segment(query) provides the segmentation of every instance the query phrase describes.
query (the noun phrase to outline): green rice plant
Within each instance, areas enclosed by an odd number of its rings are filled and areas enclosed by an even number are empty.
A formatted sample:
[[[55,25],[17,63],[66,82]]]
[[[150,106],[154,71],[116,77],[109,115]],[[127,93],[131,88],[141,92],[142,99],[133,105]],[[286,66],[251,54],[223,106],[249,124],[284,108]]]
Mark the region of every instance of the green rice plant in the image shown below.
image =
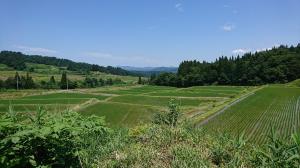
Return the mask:
[[[209,130],[214,131],[229,132],[235,135],[239,135],[241,132],[245,132],[245,137],[250,141],[259,144],[267,142],[268,138],[267,139],[268,135],[271,130],[270,124],[275,125],[279,135],[287,140],[292,133],[293,133],[295,128],[298,129],[300,126],[300,90],[297,88],[291,88],[280,86],[270,86],[259,90],[254,94],[239,102],[233,105],[227,109],[221,114],[217,116],[208,122],[204,127]]]
[[[128,127],[137,125],[140,123],[150,122],[153,115],[158,111],[154,108],[146,106],[130,104],[126,104],[110,102],[101,102],[92,105],[78,111],[83,115],[86,116],[95,115],[105,117],[106,120],[109,125],[113,127],[128,126]]]
[[[121,95],[123,96],[118,96],[114,97],[108,101],[114,102],[127,103],[143,105],[158,106],[167,106],[171,98],[169,97],[156,97],[141,95]],[[202,104],[208,102],[209,100],[204,99],[206,100],[195,98],[178,98],[174,97],[173,99],[175,99],[174,101],[182,106],[190,106],[197,107]]]

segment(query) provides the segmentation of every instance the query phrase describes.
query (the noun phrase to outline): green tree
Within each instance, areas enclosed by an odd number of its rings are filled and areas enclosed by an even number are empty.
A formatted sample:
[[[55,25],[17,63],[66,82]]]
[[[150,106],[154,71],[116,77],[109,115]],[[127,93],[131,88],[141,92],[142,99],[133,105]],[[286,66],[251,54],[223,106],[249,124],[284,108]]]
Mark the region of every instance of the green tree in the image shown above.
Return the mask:
[[[56,82],[54,76],[52,76],[51,75],[50,80],[49,82],[53,84],[57,83]]]
[[[25,80],[25,84],[24,88],[26,89],[30,89],[35,87],[35,86],[34,82],[32,78],[29,74],[28,72],[27,72]]]
[[[62,74],[60,85],[60,88],[63,89],[68,89],[68,83],[67,79],[68,81],[67,77],[67,73],[64,71]]]
[[[6,88],[5,87],[4,81],[0,79],[0,89]]]
[[[56,82],[54,76],[51,76],[49,82],[49,88],[54,89],[52,88],[56,88]]]
[[[113,85],[113,80],[110,78],[109,77],[106,81],[106,84],[109,85]]]
[[[105,81],[101,78],[100,77],[98,84],[99,82],[99,86],[104,86],[105,85]]]
[[[138,78],[138,84],[142,84],[142,79],[140,75]]]
[[[15,78],[11,77],[10,77],[6,79],[4,83],[5,88],[10,89],[15,89],[16,87],[16,82]]]

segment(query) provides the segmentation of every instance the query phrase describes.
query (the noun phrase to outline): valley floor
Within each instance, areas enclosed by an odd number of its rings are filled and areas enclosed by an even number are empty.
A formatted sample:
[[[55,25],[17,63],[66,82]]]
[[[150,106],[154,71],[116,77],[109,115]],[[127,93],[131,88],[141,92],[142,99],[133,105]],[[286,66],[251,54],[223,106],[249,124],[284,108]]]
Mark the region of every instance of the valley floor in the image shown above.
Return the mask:
[[[67,109],[75,110],[87,116],[92,115],[92,114],[105,117],[107,122],[112,126],[134,126],[140,123],[149,122],[154,114],[158,112],[163,112],[167,110],[168,103],[173,97],[180,106],[180,110],[186,117],[195,119],[197,122],[202,120],[227,104],[254,89],[253,87],[211,86],[195,87],[185,88],[178,88],[157,86],[141,85],[134,85],[132,86],[113,86],[89,89],[78,89],[66,91],[58,90],[44,91],[46,90],[35,90],[13,91],[1,92],[0,107],[0,112],[7,112],[10,105],[12,106],[14,110],[23,113],[30,113],[36,110],[37,106],[42,105],[49,111],[55,112]]]
[[[140,85],[132,85],[128,86],[114,86],[86,89],[78,89],[66,91],[60,90],[33,90],[11,91],[0,92],[0,112],[4,113],[8,111],[10,106],[14,110],[22,114],[29,114],[36,110],[38,106],[42,106],[47,110],[52,113],[65,111],[67,109],[79,112],[85,116],[95,115],[104,117],[108,124],[112,127],[132,127],[150,122],[154,114],[167,111],[168,103],[173,97],[179,105],[184,118],[190,118],[195,124],[211,131],[217,131],[226,132],[238,135],[244,132],[249,140],[253,142],[260,143],[265,142],[272,127],[278,130],[279,135],[287,138],[296,130],[300,129],[300,89],[297,87],[288,87],[285,85],[275,85],[259,87],[217,86],[201,86],[186,88],[178,88],[158,86]]]

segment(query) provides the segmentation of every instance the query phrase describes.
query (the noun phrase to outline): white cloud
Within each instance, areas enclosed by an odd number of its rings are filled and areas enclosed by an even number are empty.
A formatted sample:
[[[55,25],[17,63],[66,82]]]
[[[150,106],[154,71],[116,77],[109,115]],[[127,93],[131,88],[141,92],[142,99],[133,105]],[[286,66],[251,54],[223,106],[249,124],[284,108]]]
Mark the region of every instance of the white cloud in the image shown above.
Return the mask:
[[[226,24],[222,26],[222,29],[227,32],[229,32],[233,30],[234,28],[235,30],[235,25],[231,24]]]
[[[232,51],[232,53],[235,55],[239,55],[237,54],[241,55],[249,52],[255,53],[253,52],[259,52],[263,51],[270,50],[274,47],[278,47],[281,45],[276,44],[274,45],[273,46],[273,47],[262,48],[256,49],[251,49],[239,48]]]
[[[55,50],[44,48],[36,47],[32,47],[20,45],[16,45],[15,48],[20,49],[22,52],[35,53],[51,54],[57,53],[57,51]]]
[[[246,53],[250,51],[249,49],[245,49],[239,48],[240,49],[236,49],[232,51],[233,54],[238,55],[238,54],[241,55]]]
[[[267,50],[271,50],[273,48],[260,48],[262,49],[257,49],[256,52],[267,51]]]
[[[238,10],[233,10],[232,13],[234,14],[238,14]]]
[[[254,51],[258,52],[270,50],[274,47],[278,47],[281,46],[279,44],[275,44],[274,46],[273,44],[273,47],[263,48],[257,49]]]
[[[175,7],[175,10],[176,8],[179,12],[183,12],[184,10],[181,3],[176,3],[174,7]]]
[[[226,4],[222,6],[225,8],[229,8],[231,6]]]

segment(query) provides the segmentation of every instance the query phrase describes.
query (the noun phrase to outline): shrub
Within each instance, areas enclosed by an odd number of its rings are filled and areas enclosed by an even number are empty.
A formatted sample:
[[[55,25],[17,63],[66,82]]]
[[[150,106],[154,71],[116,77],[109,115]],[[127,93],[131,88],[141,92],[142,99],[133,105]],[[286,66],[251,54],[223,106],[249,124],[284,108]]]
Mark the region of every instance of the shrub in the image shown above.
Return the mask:
[[[178,104],[177,104],[175,99],[171,99],[169,102],[168,109],[169,107],[169,112],[167,113],[157,113],[154,117],[153,122],[156,124],[164,124],[175,127],[177,125],[180,114],[179,108]]]
[[[110,131],[104,125],[103,119],[94,116],[86,118],[81,117],[78,113],[68,111],[57,114],[48,114],[41,108],[39,108],[34,116],[29,116],[30,120],[17,120],[11,112],[8,114],[1,117],[0,128],[1,133],[0,136],[1,139],[0,144],[0,167],[34,167],[38,166],[71,167],[81,167],[81,162],[78,156],[85,142],[81,139],[84,136],[92,135],[96,134],[102,137],[101,141],[107,137]]]

